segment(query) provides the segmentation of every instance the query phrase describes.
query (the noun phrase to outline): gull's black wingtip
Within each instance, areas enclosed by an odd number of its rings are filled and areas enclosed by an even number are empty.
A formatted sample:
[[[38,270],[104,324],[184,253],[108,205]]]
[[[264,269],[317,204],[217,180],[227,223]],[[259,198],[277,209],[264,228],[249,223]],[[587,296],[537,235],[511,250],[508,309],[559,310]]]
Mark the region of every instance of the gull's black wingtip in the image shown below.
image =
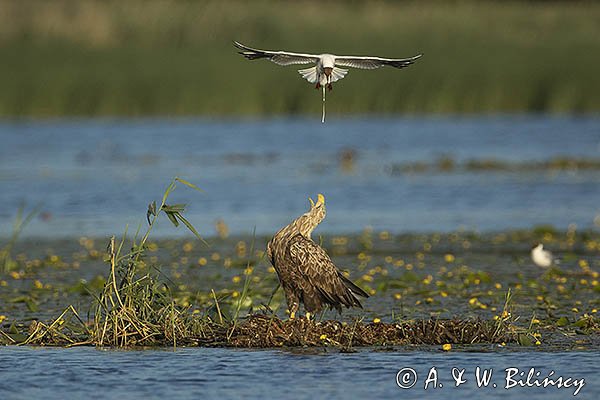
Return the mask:
[[[234,46],[239,49],[245,50],[247,49],[246,46],[245,46],[239,42],[235,40],[232,41]]]

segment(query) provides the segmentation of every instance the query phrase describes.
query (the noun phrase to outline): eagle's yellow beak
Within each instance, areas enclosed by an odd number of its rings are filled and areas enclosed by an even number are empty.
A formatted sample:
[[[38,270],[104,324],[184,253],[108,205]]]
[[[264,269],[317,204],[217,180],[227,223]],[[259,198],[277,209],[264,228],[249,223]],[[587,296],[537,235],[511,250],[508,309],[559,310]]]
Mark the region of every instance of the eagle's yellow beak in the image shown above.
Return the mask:
[[[316,204],[310,197],[308,199],[311,205],[311,209],[319,205],[325,205],[325,199],[323,195],[318,193],[317,202]]]
[[[324,205],[325,203],[325,199],[323,195],[319,193],[318,196],[317,205],[320,204]]]

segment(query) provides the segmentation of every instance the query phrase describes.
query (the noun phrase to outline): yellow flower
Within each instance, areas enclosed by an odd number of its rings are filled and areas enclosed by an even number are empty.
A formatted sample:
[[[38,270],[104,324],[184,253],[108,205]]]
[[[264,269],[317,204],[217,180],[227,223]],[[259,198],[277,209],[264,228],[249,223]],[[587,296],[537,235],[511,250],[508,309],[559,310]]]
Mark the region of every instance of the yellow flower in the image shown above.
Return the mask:
[[[241,280],[240,276],[235,276],[232,278],[232,282],[235,283],[239,283]]]
[[[381,322],[381,319],[379,318],[374,318],[373,321],[373,323],[377,323],[376,324]]]
[[[449,253],[445,255],[444,258],[446,262],[450,263],[455,261],[455,256],[453,254],[449,254]]]
[[[322,334],[321,336],[320,334],[320,340],[325,340],[327,339],[327,335],[326,334]]]
[[[43,288],[43,284],[39,280],[35,280],[33,284],[36,289],[41,289]]]
[[[7,317],[4,315],[0,315],[0,323],[1,323],[5,320],[6,320]]]
[[[535,345],[539,345],[537,346],[541,345],[541,342],[539,340],[536,340]]]
[[[204,257],[200,257],[198,260],[198,265],[203,266],[207,264],[207,259]]]
[[[191,252],[193,249],[193,243],[189,242],[185,242],[183,246],[183,251],[187,253],[187,252]]]
[[[444,351],[450,351],[452,349],[452,345],[449,343],[445,343],[447,344],[443,344],[442,349]]]

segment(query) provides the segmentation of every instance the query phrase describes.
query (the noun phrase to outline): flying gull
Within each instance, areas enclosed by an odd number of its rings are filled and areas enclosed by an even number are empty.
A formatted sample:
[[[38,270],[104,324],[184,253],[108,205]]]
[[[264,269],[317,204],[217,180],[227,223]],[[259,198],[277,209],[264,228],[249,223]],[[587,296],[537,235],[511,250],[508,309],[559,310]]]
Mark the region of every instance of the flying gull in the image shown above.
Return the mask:
[[[285,66],[297,64],[315,64],[315,66],[308,68],[299,70],[300,75],[309,82],[315,85],[316,89],[322,88],[323,92],[323,108],[322,123],[325,119],[325,88],[332,90],[332,83],[344,78],[349,71],[340,67],[367,69],[376,69],[386,65],[398,68],[404,68],[414,63],[422,54],[407,58],[397,59],[366,56],[339,56],[331,54],[318,54],[298,53],[283,51],[274,51],[255,49],[234,41],[234,45],[241,50],[239,53],[249,60],[265,58],[279,65]]]

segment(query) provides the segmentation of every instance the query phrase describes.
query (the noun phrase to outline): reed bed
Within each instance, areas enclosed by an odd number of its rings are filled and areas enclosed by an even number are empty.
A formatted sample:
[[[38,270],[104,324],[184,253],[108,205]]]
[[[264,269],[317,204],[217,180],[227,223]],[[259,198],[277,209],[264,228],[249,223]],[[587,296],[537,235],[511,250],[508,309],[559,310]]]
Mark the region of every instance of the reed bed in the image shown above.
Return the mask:
[[[298,77],[295,68],[282,68],[266,62],[248,62],[237,55],[230,41],[237,40],[258,47],[313,52],[355,53],[402,57],[424,52],[424,57],[411,67],[401,71],[385,68],[374,72],[354,70],[336,86],[328,101],[328,114],[383,113],[427,113],[530,112],[592,113],[600,111],[600,81],[595,72],[600,62],[599,2],[575,1],[532,2],[528,1],[464,1],[342,2],[209,1],[193,2],[165,1],[27,1],[9,0],[0,2],[0,66],[0,116],[79,116],[200,115],[219,116],[236,115],[321,114],[320,95]]]

